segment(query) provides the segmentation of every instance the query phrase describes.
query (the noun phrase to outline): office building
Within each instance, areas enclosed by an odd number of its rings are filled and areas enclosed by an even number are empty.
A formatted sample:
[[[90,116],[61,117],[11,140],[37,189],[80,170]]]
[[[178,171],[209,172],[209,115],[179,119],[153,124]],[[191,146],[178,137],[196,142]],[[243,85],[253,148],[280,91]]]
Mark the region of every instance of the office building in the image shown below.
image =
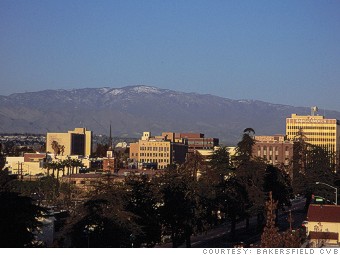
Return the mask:
[[[282,165],[288,166],[292,160],[293,156],[294,142],[287,140],[285,135],[274,135],[272,136],[255,136],[255,143],[253,147],[252,156],[255,157],[259,157],[263,159],[270,164],[275,165]]]
[[[336,161],[337,163],[339,158],[340,144],[340,122],[336,119],[328,119],[323,116],[315,115],[317,108],[313,106],[311,115],[301,116],[296,114],[292,114],[291,117],[286,119],[286,131],[287,139],[292,141],[296,139],[301,136],[305,142],[314,145],[322,147],[323,149],[336,156]]]
[[[130,143],[130,158],[138,163],[138,168],[146,168],[163,169],[172,164],[177,163],[179,164],[184,163],[188,150],[188,146],[185,139],[181,139],[180,141],[175,141],[175,133],[165,132],[167,133],[162,133],[162,136],[158,136],[152,137],[150,132],[143,132],[143,135],[139,141],[135,143]]]
[[[215,147],[219,146],[219,139],[217,138],[209,138],[205,137],[205,135],[201,133],[175,133],[175,139],[186,139],[188,142],[188,153],[192,153],[196,150],[214,150],[214,146]]]
[[[81,155],[87,157],[91,156],[92,150],[92,131],[90,131],[85,128],[76,128],[72,131],[68,131],[67,133],[47,133],[46,142],[46,151],[52,153],[56,155],[66,156],[75,155]]]

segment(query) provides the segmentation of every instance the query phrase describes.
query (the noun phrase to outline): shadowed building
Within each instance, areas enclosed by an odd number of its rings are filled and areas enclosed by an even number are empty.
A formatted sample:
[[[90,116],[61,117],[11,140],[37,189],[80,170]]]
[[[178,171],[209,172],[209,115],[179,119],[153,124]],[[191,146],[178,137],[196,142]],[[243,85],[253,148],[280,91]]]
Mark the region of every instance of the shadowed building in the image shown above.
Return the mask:
[[[282,165],[288,166],[292,160],[293,154],[294,142],[292,141],[286,140],[285,135],[275,135],[271,136],[255,136],[255,143],[253,147],[252,154],[253,157],[259,157],[263,159],[270,164],[275,165]]]
[[[187,139],[188,143],[188,152],[191,153],[195,151],[196,150],[214,150],[215,146],[219,146],[219,139],[217,138],[206,138],[204,134],[200,133],[175,133],[175,139]]]

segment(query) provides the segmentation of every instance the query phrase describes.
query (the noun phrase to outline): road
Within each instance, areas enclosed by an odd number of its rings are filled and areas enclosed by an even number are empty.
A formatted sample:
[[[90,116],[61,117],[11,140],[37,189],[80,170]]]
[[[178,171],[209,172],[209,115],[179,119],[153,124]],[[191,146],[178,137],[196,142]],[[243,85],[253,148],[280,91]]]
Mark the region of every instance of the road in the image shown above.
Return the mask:
[[[235,243],[240,242],[244,242],[246,245],[259,243],[262,234],[257,232],[256,225],[256,217],[250,219],[250,227],[247,231],[245,228],[245,221],[239,222],[236,226],[236,240],[230,241],[229,237],[230,233],[230,229],[229,225],[223,225],[213,229],[209,231],[205,234],[194,236],[191,238],[193,248],[218,248],[233,247]],[[301,198],[300,199],[292,201],[292,206],[279,213],[279,227],[281,231],[285,230],[289,228],[289,224],[287,220],[289,214],[289,210],[291,210],[292,218],[293,220],[292,225],[293,229],[299,228],[304,220],[305,220],[306,214],[304,211],[305,199]],[[161,248],[168,248],[172,247],[172,243],[168,243],[156,247]],[[184,248],[185,244],[180,247]]]

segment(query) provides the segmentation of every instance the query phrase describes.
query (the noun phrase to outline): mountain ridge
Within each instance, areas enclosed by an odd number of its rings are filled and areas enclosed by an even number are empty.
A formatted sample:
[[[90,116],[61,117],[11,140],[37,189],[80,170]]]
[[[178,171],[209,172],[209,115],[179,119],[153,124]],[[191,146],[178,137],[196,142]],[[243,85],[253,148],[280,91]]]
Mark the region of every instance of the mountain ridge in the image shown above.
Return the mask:
[[[15,93],[8,96],[0,96],[0,132],[4,133],[13,132],[33,132],[37,133],[54,132],[65,132],[80,126],[84,126],[98,134],[107,134],[111,123],[114,136],[139,137],[143,131],[149,131],[157,135],[164,131],[183,132],[198,132],[203,133],[208,137],[217,137],[225,144],[231,145],[236,144],[245,128],[252,127],[258,135],[271,135],[285,132],[285,119],[293,113],[306,115],[310,112],[310,107],[297,107],[286,105],[269,103],[257,100],[235,100],[208,94],[204,94],[181,92],[144,85],[138,85],[118,88],[107,87],[93,88],[45,90],[34,92]],[[325,111],[326,117],[340,119],[340,113],[336,111]]]

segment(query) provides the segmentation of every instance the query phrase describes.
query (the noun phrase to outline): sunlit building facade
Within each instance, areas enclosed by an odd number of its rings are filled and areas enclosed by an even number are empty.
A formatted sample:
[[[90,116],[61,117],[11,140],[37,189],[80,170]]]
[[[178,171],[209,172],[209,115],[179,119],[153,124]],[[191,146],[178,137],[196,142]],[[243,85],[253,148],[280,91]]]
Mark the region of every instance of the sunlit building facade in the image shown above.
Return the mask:
[[[163,169],[170,165],[174,163],[184,163],[186,156],[188,152],[188,146],[184,140],[176,142],[174,136],[175,138],[175,133],[169,133],[171,132],[164,133],[160,136],[151,137],[151,132],[143,132],[143,135],[140,140],[136,143],[130,143],[130,159],[135,160],[138,164],[140,166],[147,164],[154,163],[158,169]]]
[[[92,131],[90,131],[85,128],[76,128],[72,131],[68,131],[67,133],[47,133],[46,142],[46,151],[53,153],[54,150],[52,146],[52,142],[56,141],[58,145],[63,146],[63,151],[62,156],[76,155],[80,155],[89,157],[92,152]]]
[[[314,145],[319,146],[333,155],[336,156],[336,161],[337,163],[339,158],[340,144],[340,122],[336,119],[328,119],[323,116],[315,115],[311,115],[301,116],[296,114],[292,114],[291,117],[286,119],[286,134],[288,139],[293,141],[294,140],[301,136],[305,142]]]

